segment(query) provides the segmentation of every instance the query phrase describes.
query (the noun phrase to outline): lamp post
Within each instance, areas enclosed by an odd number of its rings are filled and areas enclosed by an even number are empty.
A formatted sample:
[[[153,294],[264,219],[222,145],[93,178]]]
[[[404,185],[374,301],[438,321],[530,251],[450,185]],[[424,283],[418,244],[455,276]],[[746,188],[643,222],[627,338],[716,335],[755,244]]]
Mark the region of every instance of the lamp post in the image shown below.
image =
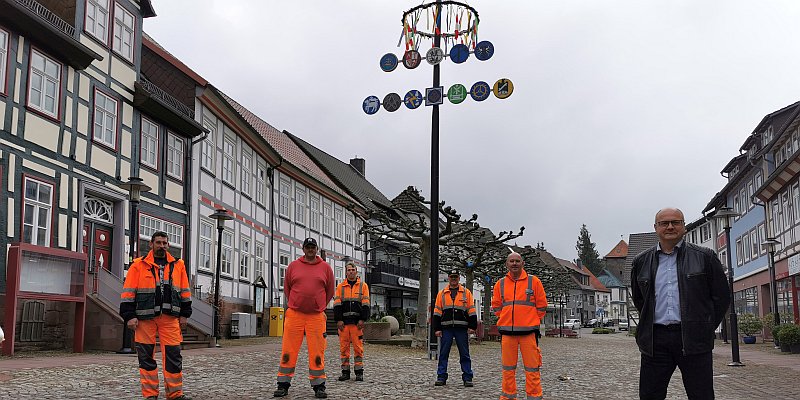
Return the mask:
[[[769,259],[770,283],[771,287],[774,321],[774,326],[778,326],[780,323],[780,319],[777,301],[777,285],[774,261],[774,255],[776,246],[782,243],[774,238],[767,238],[762,244],[761,242],[762,247],[768,251],[769,255]]]
[[[728,277],[730,292],[730,334],[732,354],[732,362],[727,366],[745,366],[740,360],[737,317],[735,307],[733,279],[733,270],[731,258],[730,233],[731,225],[731,219],[740,215],[731,208],[726,206],[718,209],[714,216],[722,222],[723,229],[725,233],[727,251],[726,252],[726,261],[728,269]]]
[[[129,177],[128,181],[120,184],[119,187],[129,192],[130,211],[129,222],[130,235],[129,238],[129,259],[125,269],[129,268],[134,258],[136,240],[138,240],[139,232],[137,218],[138,205],[141,199],[141,193],[148,192],[153,189],[146,184],[140,177]],[[121,354],[132,354],[133,352],[131,344],[132,340],[131,331],[123,321],[123,341],[121,349],[116,353]]]
[[[215,346],[220,347],[219,342],[220,338],[219,327],[220,323],[219,306],[220,279],[221,269],[222,236],[225,226],[225,221],[233,219],[225,209],[218,209],[208,217],[217,220],[217,224],[218,235],[217,242],[217,256],[215,274],[214,299],[213,309],[214,313],[214,317],[213,321],[214,327]]]

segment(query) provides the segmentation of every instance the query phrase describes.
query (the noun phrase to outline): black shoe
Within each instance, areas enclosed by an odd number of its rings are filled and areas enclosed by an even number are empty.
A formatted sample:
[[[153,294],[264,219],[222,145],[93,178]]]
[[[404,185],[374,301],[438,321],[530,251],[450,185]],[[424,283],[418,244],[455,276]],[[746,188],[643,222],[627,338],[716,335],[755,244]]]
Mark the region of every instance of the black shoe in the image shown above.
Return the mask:
[[[355,381],[363,381],[363,373],[364,372],[360,373],[357,372],[356,374]]]
[[[472,381],[464,381],[464,386],[467,387],[474,387],[474,385]]]
[[[338,377],[338,381],[345,381],[350,379],[350,371],[348,370],[342,370],[342,373],[340,377]]]
[[[284,397],[288,395],[288,388],[282,387],[278,387],[273,393],[273,397]]]
[[[435,383],[435,386],[442,386],[446,385],[446,381],[442,380],[438,380],[438,378]]]
[[[327,398],[326,390],[324,385],[321,384],[313,387],[315,394],[315,398]]]
[[[182,396],[172,399],[173,400],[192,400],[191,398],[185,395],[182,395]]]

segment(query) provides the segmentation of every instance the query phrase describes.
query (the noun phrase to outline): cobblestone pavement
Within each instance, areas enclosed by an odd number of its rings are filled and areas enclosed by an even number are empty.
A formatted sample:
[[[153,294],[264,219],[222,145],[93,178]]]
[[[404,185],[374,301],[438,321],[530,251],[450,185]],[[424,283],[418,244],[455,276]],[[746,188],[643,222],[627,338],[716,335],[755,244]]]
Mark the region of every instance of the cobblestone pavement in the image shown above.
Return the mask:
[[[326,354],[329,399],[497,399],[500,386],[500,347],[496,341],[471,346],[475,377],[475,388],[465,388],[461,385],[456,347],[451,352],[450,379],[445,387],[434,387],[435,361],[428,360],[424,351],[395,346],[365,345],[365,382],[338,382],[338,337],[331,336]],[[581,339],[542,338],[543,362],[542,377],[545,399],[636,399],[639,357],[633,338],[623,334],[592,335],[586,329]],[[140,399],[135,356],[103,354],[65,357],[9,359],[0,357],[0,399]],[[195,399],[271,399],[280,351],[280,341],[276,338],[263,338],[247,343],[261,343],[247,346],[227,346],[221,349],[198,349],[184,351],[185,392]],[[723,348],[715,353],[715,386],[718,399],[797,399],[797,369],[766,364],[763,357],[757,363],[742,357],[748,366],[741,368],[726,367],[731,355]],[[301,357],[288,399],[313,399],[313,394],[307,379],[307,357]],[[686,398],[677,371],[670,384],[668,399]],[[525,387],[520,366],[518,380],[520,391]],[[775,357],[800,357],[795,354]]]

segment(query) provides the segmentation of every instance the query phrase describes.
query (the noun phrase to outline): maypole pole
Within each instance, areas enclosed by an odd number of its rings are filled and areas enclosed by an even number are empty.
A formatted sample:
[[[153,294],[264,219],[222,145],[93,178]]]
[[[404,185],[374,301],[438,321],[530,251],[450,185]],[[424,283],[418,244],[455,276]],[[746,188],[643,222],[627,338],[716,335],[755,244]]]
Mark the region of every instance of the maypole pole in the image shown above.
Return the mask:
[[[426,106],[432,106],[431,133],[431,173],[430,248],[421,251],[428,250],[430,257],[430,310],[432,314],[438,289],[439,261],[439,138],[439,107],[446,97],[452,104],[461,104],[468,96],[479,102],[486,100],[492,92],[499,99],[509,98],[513,91],[513,85],[510,80],[503,78],[496,81],[493,87],[482,81],[474,83],[468,92],[465,86],[459,83],[454,84],[445,92],[440,80],[440,63],[447,57],[456,64],[464,63],[472,53],[479,61],[485,61],[492,57],[495,49],[490,41],[478,41],[479,15],[475,9],[465,3],[449,0],[437,0],[433,2],[414,7],[403,14],[403,29],[398,47],[403,44],[406,49],[401,62],[408,69],[414,69],[421,64],[422,57],[417,49],[422,39],[432,39],[432,46],[426,53],[424,59],[433,66],[433,86],[425,89],[424,98],[420,90],[411,89],[402,97],[396,93],[389,93],[381,100],[376,96],[369,96],[362,102],[362,110],[369,115],[377,113],[382,106],[387,112],[396,112],[403,104],[410,109],[417,109],[424,101]],[[380,68],[385,72],[393,72],[399,64],[398,57],[390,52],[380,58]],[[427,336],[430,359],[438,355],[437,344],[430,325]],[[421,26],[420,21],[424,16],[426,24]],[[442,23],[447,15],[446,26]],[[425,307],[425,303],[418,306]]]

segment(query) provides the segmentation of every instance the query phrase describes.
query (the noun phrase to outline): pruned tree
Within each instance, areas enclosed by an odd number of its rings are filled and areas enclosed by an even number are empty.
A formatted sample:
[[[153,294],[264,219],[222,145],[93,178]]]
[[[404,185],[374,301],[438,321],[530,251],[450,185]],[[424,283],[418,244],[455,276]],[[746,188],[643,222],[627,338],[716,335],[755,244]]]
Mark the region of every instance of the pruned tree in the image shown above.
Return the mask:
[[[465,287],[473,292],[475,278],[481,279],[486,276],[495,276],[499,266],[503,268],[508,252],[506,242],[522,236],[525,229],[523,225],[517,233],[510,231],[502,231],[496,235],[489,228],[480,228],[449,243],[440,253],[440,264],[450,269],[458,269],[466,278]]]
[[[418,298],[417,319],[412,346],[417,347],[425,344],[428,331],[427,310],[430,303],[430,274],[431,268],[429,248],[435,240],[441,248],[480,228],[476,222],[478,214],[473,214],[470,219],[464,221],[458,212],[443,201],[437,205],[440,217],[440,228],[438,238],[431,238],[430,201],[425,199],[416,188],[410,186],[392,201],[392,206],[384,209],[372,211],[359,232],[366,233],[372,237],[397,244],[399,254],[420,258],[420,284]]]
[[[599,255],[595,248],[595,244],[591,240],[591,236],[585,224],[582,224],[576,245],[577,254],[580,261],[585,266],[595,275],[597,275],[601,273],[603,269],[603,265]]]

